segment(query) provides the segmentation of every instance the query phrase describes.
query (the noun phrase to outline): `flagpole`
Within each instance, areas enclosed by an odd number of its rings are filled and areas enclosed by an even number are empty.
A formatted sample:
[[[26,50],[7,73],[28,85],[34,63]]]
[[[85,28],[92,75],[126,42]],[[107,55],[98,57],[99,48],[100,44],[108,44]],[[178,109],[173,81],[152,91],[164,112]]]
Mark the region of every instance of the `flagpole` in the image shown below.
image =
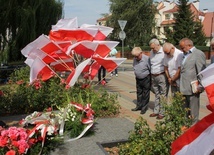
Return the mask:
[[[59,58],[61,61],[62,62],[60,62],[52,56],[40,49],[37,49],[44,53],[48,55],[50,57],[57,62],[61,63],[64,67],[71,71],[73,71],[68,67],[70,66],[66,66],[68,65],[55,53]],[[40,57],[40,59],[41,59],[41,58]]]
[[[43,64],[45,64],[51,71],[55,73],[56,76],[60,78],[61,81],[62,79],[50,66],[45,63],[44,62],[41,58],[37,56],[37,58],[39,58]]]

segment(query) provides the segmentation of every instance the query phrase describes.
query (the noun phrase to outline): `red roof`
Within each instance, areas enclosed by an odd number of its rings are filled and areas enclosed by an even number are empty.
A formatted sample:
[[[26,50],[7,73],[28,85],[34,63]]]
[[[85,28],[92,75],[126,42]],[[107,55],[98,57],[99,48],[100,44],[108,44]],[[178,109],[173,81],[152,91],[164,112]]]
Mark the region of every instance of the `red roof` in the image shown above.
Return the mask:
[[[211,35],[214,31],[214,12],[207,12],[206,14],[205,12],[205,17],[203,21],[203,26],[204,32],[206,36],[207,37],[211,37]]]

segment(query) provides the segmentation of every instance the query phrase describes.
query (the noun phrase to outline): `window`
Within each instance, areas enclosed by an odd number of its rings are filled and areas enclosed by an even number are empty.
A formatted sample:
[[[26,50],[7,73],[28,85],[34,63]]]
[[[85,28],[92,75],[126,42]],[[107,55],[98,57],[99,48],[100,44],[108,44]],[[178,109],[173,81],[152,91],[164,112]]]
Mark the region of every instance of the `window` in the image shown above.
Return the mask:
[[[165,20],[170,20],[170,14],[165,14]]]

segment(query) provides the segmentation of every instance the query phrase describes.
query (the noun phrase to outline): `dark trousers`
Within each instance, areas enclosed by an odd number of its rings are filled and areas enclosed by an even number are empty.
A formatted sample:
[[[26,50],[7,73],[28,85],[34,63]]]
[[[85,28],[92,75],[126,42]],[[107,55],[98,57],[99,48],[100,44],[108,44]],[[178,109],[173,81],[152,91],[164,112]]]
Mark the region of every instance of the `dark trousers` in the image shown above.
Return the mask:
[[[98,81],[101,81],[102,77],[104,81],[105,79],[106,73],[106,69],[102,66],[101,66],[98,71]],[[102,75],[101,76],[101,74],[102,74]]]
[[[115,74],[113,73],[118,74],[117,67],[115,70],[110,73],[113,74]]]
[[[189,119],[189,115],[192,119],[192,124],[194,124],[198,122],[199,118],[200,102],[200,94],[194,94],[192,95],[184,95],[185,99],[185,103],[184,108],[187,109],[185,108],[190,109],[187,112],[187,116]]]
[[[151,81],[150,76],[148,76],[142,79],[137,79],[136,77],[136,82],[137,98],[137,105],[136,105],[139,110],[140,108],[142,112],[143,112],[147,111],[148,107],[148,105],[150,98],[150,88],[151,84],[150,83]]]

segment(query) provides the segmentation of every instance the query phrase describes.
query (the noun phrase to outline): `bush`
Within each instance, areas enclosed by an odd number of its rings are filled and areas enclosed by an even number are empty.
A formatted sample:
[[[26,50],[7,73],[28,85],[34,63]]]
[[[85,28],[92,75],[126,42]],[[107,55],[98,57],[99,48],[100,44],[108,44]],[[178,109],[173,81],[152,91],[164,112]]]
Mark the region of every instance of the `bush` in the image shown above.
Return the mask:
[[[166,101],[162,100],[162,104],[164,105],[165,109],[165,118],[163,121],[159,121],[155,124],[155,128],[153,131],[148,125],[146,120],[141,117],[137,120],[135,124],[134,131],[131,131],[130,134],[129,138],[130,142],[125,143],[127,144],[120,145],[120,151],[119,153],[123,155],[134,155],[138,154],[153,155],[169,155],[170,153],[171,147],[171,143],[178,137],[190,126],[191,120],[186,118],[186,112],[183,108],[184,100],[182,96],[182,95],[177,93],[175,98],[172,99],[172,103],[168,105],[167,106]]]
[[[65,84],[61,82],[61,81],[58,77],[54,77],[44,82],[39,80],[35,82],[31,85],[28,84],[29,78],[29,67],[25,67],[15,71],[10,77],[9,82],[5,85],[1,86],[1,90],[3,94],[0,98],[0,106],[3,108],[0,108],[0,115],[7,114],[26,114],[31,113],[35,111],[42,111],[46,108],[51,107],[56,110],[56,107],[67,103],[67,95],[72,102],[77,102],[85,105],[89,103],[95,111],[95,116],[101,117],[105,117],[111,115],[115,115],[119,113],[119,108],[120,108],[119,104],[117,100],[117,94],[109,94],[106,90],[97,88],[95,89],[93,85],[89,88],[82,87],[83,83],[79,83],[72,87],[67,89],[65,88]]]

